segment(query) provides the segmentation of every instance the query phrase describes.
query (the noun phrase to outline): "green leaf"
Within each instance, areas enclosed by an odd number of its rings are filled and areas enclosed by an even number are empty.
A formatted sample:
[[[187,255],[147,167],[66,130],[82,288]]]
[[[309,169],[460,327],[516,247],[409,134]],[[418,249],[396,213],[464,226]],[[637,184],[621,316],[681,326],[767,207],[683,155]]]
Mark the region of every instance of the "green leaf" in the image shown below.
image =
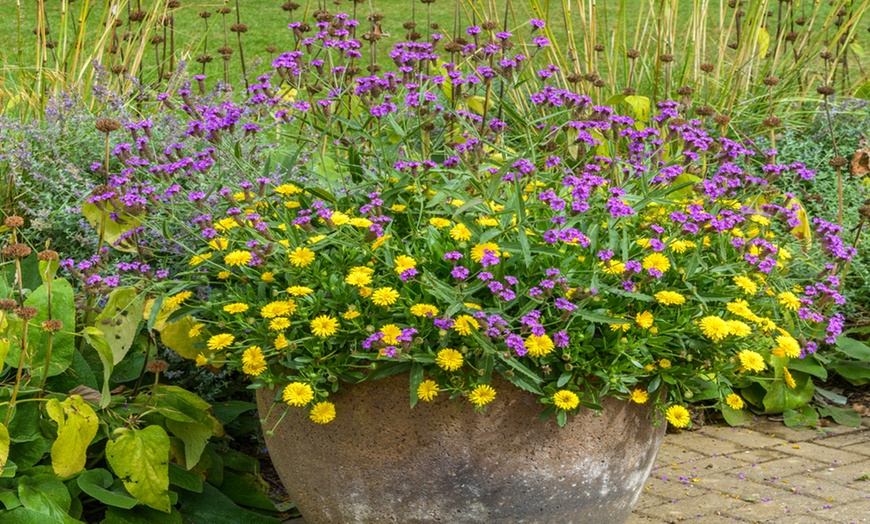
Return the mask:
[[[60,524],[79,523],[80,521],[75,520],[65,514],[59,517],[55,515],[49,515],[42,513],[23,507],[19,507],[8,513],[0,514],[4,522],[8,522],[16,524]]]
[[[63,373],[71,364],[75,347],[75,315],[74,292],[69,282],[64,279],[57,279],[51,282],[51,318],[63,322],[63,329],[52,336],[52,349],[48,371],[48,377]],[[45,365],[48,345],[49,333],[36,326],[49,319],[48,302],[48,285],[41,285],[31,293],[25,301],[23,305],[37,307],[38,315],[30,321],[27,336],[29,354],[24,367],[32,369],[33,374],[41,376]],[[6,361],[7,365],[17,367],[20,353],[23,323],[17,318],[9,318],[9,326],[7,334],[9,341],[9,346]]]
[[[840,405],[845,405],[848,399],[844,396],[836,393],[832,391],[816,386],[816,393],[827,400]]]
[[[752,414],[745,409],[736,410],[726,405],[722,405],[721,412],[723,417],[728,424],[733,427],[746,425],[751,422],[753,417]]]
[[[256,403],[234,400],[223,402],[219,402],[212,404],[212,408],[214,415],[220,423],[225,425],[228,424],[237,418],[243,413],[254,410],[257,408]]]
[[[818,409],[819,416],[830,417],[838,424],[851,427],[859,427],[862,423],[862,416],[854,410],[849,408],[844,408],[821,406]]]
[[[853,360],[841,360],[832,361],[828,366],[829,370],[834,371],[851,384],[857,386],[862,386],[870,383],[870,363],[866,362],[857,362]]]
[[[206,522],[210,524],[279,524],[281,520],[265,516],[240,507],[209,483],[203,483],[203,490],[201,494],[185,491],[179,492],[179,499],[183,516],[191,522]]]
[[[103,383],[101,393],[100,408],[104,408],[108,406],[111,401],[111,396],[109,383],[114,367],[114,359],[111,347],[105,339],[103,332],[92,326],[86,326],[83,331],[83,335],[90,346],[96,351],[103,366]]]
[[[168,435],[161,426],[148,426],[140,430],[119,427],[113,434],[113,439],[106,443],[106,456],[109,464],[124,484],[129,493],[148,506],[166,513],[170,512],[168,461],[170,444]]]
[[[410,407],[413,408],[419,400],[417,390],[424,379],[423,366],[418,363],[414,363],[411,368],[410,375]]]
[[[836,345],[841,352],[850,357],[865,362],[870,361],[870,347],[863,343],[845,336],[839,336],[836,341]]]
[[[195,320],[192,316],[188,315],[178,320],[164,324],[159,330],[162,343],[181,356],[189,360],[195,360],[199,354],[203,351],[201,347],[197,347],[195,340],[190,337],[189,333],[195,324]]]
[[[203,488],[202,487],[203,482],[200,476],[187,470],[176,464],[170,462],[169,471],[169,480],[170,484],[186,490],[201,493]]]
[[[28,509],[47,516],[60,522],[77,522],[66,514],[71,507],[71,497],[67,488],[58,478],[51,474],[44,473],[31,476],[21,476],[18,481],[18,496],[23,506]]]
[[[166,425],[167,429],[184,442],[184,455],[185,465],[188,470],[194,467],[199,460],[206,445],[210,438],[214,433],[214,424],[207,426],[197,423],[182,422],[170,419],[166,419]]]
[[[17,507],[22,506],[16,490],[4,488],[0,488],[0,501],[7,510],[11,510]]]
[[[271,500],[254,481],[254,477],[250,475],[239,475],[229,471],[225,471],[224,476],[224,480],[220,489],[228,498],[237,504],[248,507],[270,511],[275,511],[275,505]]]
[[[98,417],[92,408],[78,395],[73,395],[61,402],[51,397],[46,404],[46,411],[50,418],[58,424],[57,437],[52,445],[51,452],[52,468],[58,477],[65,478],[80,472],[85,466],[87,455],[87,449],[97,432],[99,424]]]
[[[112,490],[115,479],[109,471],[101,468],[94,469],[86,471],[77,478],[77,484],[83,492],[106,505],[111,506],[129,509],[137,505],[139,501],[131,496],[125,490]]]
[[[174,507],[170,514],[163,513],[147,507],[139,506],[131,509],[125,509],[113,507],[109,507],[101,524],[152,524],[156,523],[165,524],[183,524],[183,519],[181,514]],[[198,520],[192,520],[189,522],[203,522]]]
[[[59,268],[59,260],[48,260],[42,261],[41,259],[38,263],[40,277],[43,283],[49,280],[53,280]]]
[[[791,409],[784,411],[783,415],[784,423],[787,427],[810,427],[814,428],[818,426],[818,422],[819,414],[810,406],[806,405],[796,409]]]
[[[102,312],[95,318],[94,325],[103,332],[105,339],[112,351],[113,357],[113,364],[117,365],[124,357],[131,347],[136,334],[142,321],[144,306],[144,298],[134,287],[117,288],[110,293]]]
[[[8,460],[11,442],[9,432],[7,428],[4,424],[0,423],[0,473],[1,475]]]
[[[787,410],[800,408],[808,403],[812,398],[814,391],[814,386],[808,375],[795,372],[793,375],[796,385],[794,389],[788,387],[783,380],[778,379],[771,383],[767,392],[762,401],[765,409],[764,414],[776,414],[785,412]]]
[[[791,359],[788,363],[789,370],[795,370],[815,376],[826,381],[828,374],[824,366],[820,364],[814,355],[808,355],[802,359]]]
[[[31,440],[24,442],[14,443],[15,432],[10,430],[10,436],[13,441],[10,447],[10,456],[13,457],[19,469],[23,470],[32,467],[42,460],[48,448],[48,442],[41,436],[37,436]]]

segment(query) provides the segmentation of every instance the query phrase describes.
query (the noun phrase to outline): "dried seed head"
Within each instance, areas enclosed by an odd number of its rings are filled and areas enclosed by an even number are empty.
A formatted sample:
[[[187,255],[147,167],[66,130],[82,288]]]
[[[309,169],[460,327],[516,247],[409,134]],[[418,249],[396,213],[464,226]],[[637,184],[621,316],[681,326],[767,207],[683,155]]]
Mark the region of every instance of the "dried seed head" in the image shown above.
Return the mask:
[[[217,49],[217,52],[222,55],[232,55],[233,51],[232,47],[225,45],[226,46],[222,46]]]
[[[711,116],[715,114],[715,110],[712,107],[704,105],[704,106],[697,107],[695,110],[696,114],[700,115],[701,116]]]
[[[719,114],[721,115],[716,115],[713,119],[715,123],[721,126],[726,126],[730,123],[731,119],[729,116],[723,115]]]
[[[47,249],[36,254],[39,261],[49,261],[58,260],[59,256],[57,252],[49,249]]]
[[[223,15],[229,14],[231,12],[231,8],[226,6],[224,6],[217,9],[216,10],[217,13]]]
[[[626,52],[626,56],[630,59],[634,60],[640,56],[640,52],[635,49],[631,49]]]
[[[300,4],[290,1],[288,1],[281,5],[282,10],[290,12],[294,11],[300,7]]]
[[[411,21],[407,21],[403,23],[403,28],[406,30],[410,30],[415,29],[417,25],[415,22]]]
[[[702,63],[700,66],[701,71],[705,72],[706,73],[710,73],[714,70],[715,66],[714,64],[710,63]]]
[[[272,45],[268,45],[265,49],[267,53],[268,52],[269,54],[277,52],[278,50],[277,46]]]
[[[584,80],[588,81],[589,82],[594,82],[600,78],[596,73],[588,73],[584,74]]]
[[[858,214],[864,218],[870,218],[870,205],[863,205],[858,208]]]
[[[832,60],[834,56],[832,52],[828,51],[821,51],[819,55],[823,60],[827,61]]]
[[[485,30],[490,31],[494,30],[498,28],[498,24],[496,22],[490,21],[486,21],[480,26]]]
[[[43,321],[42,326],[44,331],[51,333],[55,333],[61,330],[63,326],[63,322],[59,320],[53,319],[51,320],[47,320]]]
[[[837,11],[837,16],[841,16],[842,17],[847,15],[847,13],[846,9],[842,8]]]
[[[117,130],[121,128],[121,123],[115,119],[107,118],[100,118],[95,122],[95,126],[98,131],[108,134]]]
[[[212,55],[207,54],[203,54],[196,57],[196,62],[200,63],[201,64],[205,64],[210,63],[213,59]]]
[[[212,15],[213,14],[209,11],[203,11],[199,13],[199,17],[203,19],[207,19],[211,17]]]
[[[0,249],[0,254],[5,257],[14,258],[25,258],[32,253],[32,249],[25,244],[19,243],[14,243],[8,245],[1,250]]]
[[[181,7],[181,3],[180,0],[168,0],[167,3],[167,8],[171,9],[175,9]]]
[[[827,85],[822,85],[817,88],[817,93],[827,97],[833,95],[835,92],[835,88],[834,90],[833,86]]]
[[[763,79],[763,83],[767,86],[771,86],[771,87],[776,85],[780,82],[779,78],[772,76],[770,76]]]
[[[234,24],[230,27],[230,31],[236,33],[246,33],[248,30],[248,26],[242,23],[236,23],[238,24]]]
[[[669,54],[665,53],[666,54],[662,54],[659,56],[659,60],[664,63],[668,63],[673,62],[674,58],[673,54]]]
[[[572,84],[576,84],[582,82],[584,76],[578,73],[573,73],[567,76],[567,81]]]
[[[593,49],[597,52],[602,52],[605,50],[605,46],[602,44],[596,44]]]
[[[154,35],[156,36],[152,36],[149,40],[149,44],[150,43],[154,45],[159,45],[159,44],[164,42],[165,40],[162,36],[158,35]]]
[[[737,17],[742,17],[746,15],[745,11],[741,10],[737,10],[735,14],[736,14]]]
[[[798,39],[799,33],[795,31],[791,31],[786,34],[785,39],[786,41],[790,42],[794,42]]]
[[[677,89],[677,94],[681,96],[689,96],[693,94],[694,90],[692,87],[688,86],[682,86]]]
[[[20,227],[24,224],[24,219],[19,216],[15,215],[11,215],[4,220],[4,224],[8,227],[14,229]]]
[[[847,163],[847,159],[842,156],[835,156],[829,160],[828,164],[832,167],[839,168],[845,166]]]
[[[807,17],[803,17],[803,16],[795,20],[795,24],[799,26],[802,26],[806,24],[807,22]]]
[[[636,94],[637,92],[635,88],[629,87],[627,87],[622,90],[622,94],[625,96],[632,96]]]
[[[122,64],[114,64],[110,69],[111,73],[117,76],[122,74],[126,72],[126,67]]]
[[[24,320],[29,320],[37,316],[38,312],[37,308],[32,306],[23,306],[15,309],[14,312],[18,317]]]
[[[599,88],[604,87],[607,85],[605,81],[604,80],[599,78],[593,82],[593,86]]]
[[[380,13],[374,12],[376,13],[371,13],[367,18],[368,21],[373,22],[379,22],[383,20],[384,19],[384,15]]]
[[[0,310],[5,311],[10,311],[18,307],[18,303],[15,300],[7,298],[2,298],[4,299],[0,299]]]
[[[780,118],[774,116],[770,116],[762,120],[762,124],[766,127],[771,128],[775,128],[781,126],[782,122]]]
[[[162,373],[168,369],[168,363],[164,360],[160,359],[156,359],[149,362],[146,366],[147,370],[152,373]]]

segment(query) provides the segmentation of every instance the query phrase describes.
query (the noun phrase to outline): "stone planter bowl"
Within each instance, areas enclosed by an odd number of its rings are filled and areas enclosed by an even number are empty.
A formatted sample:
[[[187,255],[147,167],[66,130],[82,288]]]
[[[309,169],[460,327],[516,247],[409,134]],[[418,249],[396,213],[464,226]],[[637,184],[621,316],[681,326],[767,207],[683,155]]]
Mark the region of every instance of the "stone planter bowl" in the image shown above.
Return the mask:
[[[653,427],[653,408],[610,398],[603,399],[604,411],[598,416],[591,410],[584,410],[560,429],[553,418],[541,421],[539,415],[543,408],[535,396],[503,380],[493,383],[498,395],[484,414],[472,412],[471,405],[441,397],[409,409],[409,375],[403,374],[350,387],[329,399],[336,404],[337,418],[325,426],[312,423],[301,408],[292,408],[273,435],[266,437],[269,454],[291,498],[308,524],[357,523],[621,523],[627,520],[651,470],[666,429],[665,423]],[[259,389],[256,396],[261,417],[265,417],[279,391]],[[271,428],[286,406],[276,406],[264,427]]]

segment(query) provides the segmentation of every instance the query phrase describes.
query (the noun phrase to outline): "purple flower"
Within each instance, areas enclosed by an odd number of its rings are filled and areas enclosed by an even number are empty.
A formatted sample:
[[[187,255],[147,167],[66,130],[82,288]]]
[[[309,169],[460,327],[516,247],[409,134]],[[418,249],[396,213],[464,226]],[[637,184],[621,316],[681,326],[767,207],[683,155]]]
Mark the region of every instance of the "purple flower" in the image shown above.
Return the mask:
[[[456,279],[463,280],[469,276],[470,272],[468,269],[463,266],[457,266],[451,271],[451,275]]]

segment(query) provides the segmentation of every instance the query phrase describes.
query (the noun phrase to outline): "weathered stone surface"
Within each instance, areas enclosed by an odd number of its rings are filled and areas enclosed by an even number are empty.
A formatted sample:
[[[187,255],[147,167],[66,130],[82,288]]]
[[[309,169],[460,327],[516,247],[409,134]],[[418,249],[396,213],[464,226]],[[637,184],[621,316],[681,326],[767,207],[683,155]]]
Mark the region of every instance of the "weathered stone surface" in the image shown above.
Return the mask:
[[[291,497],[309,524],[391,522],[412,523],[435,522],[467,523],[480,522],[518,523],[535,522],[586,523],[594,522],[621,523],[628,518],[651,469],[665,431],[665,425],[653,426],[650,407],[604,398],[605,412],[600,416],[587,409],[561,429],[553,420],[538,420],[542,407],[535,396],[502,381],[494,384],[498,395],[485,414],[474,413],[469,405],[441,399],[409,409],[407,375],[400,375],[355,386],[330,398],[336,404],[337,418],[323,427],[306,420],[303,411],[292,407],[272,437],[266,437],[270,455]],[[258,390],[260,414],[265,418],[276,392]],[[285,408],[278,405],[263,427],[271,428]]]

